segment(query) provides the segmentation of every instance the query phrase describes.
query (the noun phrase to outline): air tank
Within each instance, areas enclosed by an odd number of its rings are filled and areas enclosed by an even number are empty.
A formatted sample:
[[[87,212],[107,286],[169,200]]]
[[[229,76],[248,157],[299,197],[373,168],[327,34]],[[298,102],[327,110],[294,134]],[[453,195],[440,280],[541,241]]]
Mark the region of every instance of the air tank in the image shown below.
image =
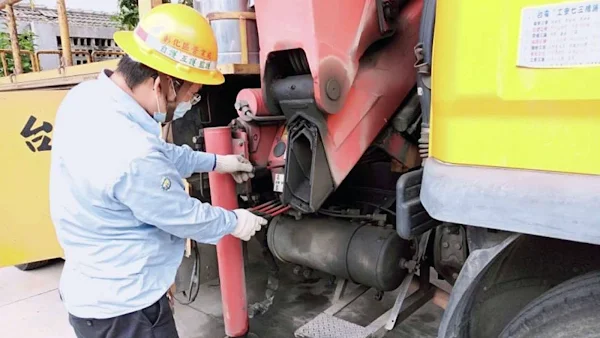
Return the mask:
[[[394,229],[351,222],[347,219],[305,216],[300,221],[290,217],[278,216],[271,221],[268,228],[267,236],[268,246],[274,256],[284,262],[300,265],[331,274],[340,278],[348,279],[355,283],[369,286],[382,291],[390,291],[397,288],[407,274],[407,270],[401,265],[402,259],[408,260],[412,256],[409,242],[400,238]]]
[[[237,63],[242,63],[240,24],[240,19],[220,19],[218,20],[211,20],[211,26],[216,36],[218,47],[218,64]],[[254,12],[249,6],[253,6],[254,1],[244,0],[195,0],[193,4],[195,9],[201,13],[207,18],[210,13],[225,12]],[[248,63],[255,64],[259,64],[259,49],[257,28],[255,20],[246,20],[246,36],[248,47]]]

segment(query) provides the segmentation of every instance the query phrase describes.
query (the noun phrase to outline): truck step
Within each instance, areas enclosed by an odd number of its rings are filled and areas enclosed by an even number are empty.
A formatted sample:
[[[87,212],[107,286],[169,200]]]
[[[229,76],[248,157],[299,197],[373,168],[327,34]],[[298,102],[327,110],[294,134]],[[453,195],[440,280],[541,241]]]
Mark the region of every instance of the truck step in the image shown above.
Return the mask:
[[[367,338],[372,333],[370,327],[365,327],[355,324],[325,313],[321,313],[309,322],[298,329],[295,333],[295,338]]]
[[[314,318],[296,330],[294,334],[295,338],[380,338],[413,313],[434,297],[435,292],[439,289],[430,283],[429,265],[423,264],[423,268],[416,281],[412,277],[416,277],[414,272],[409,273],[405,278],[397,290],[398,292],[394,306],[366,326],[362,326],[334,316],[339,312],[364,294],[370,288],[365,286],[359,286],[347,293],[346,289],[349,284],[348,280],[338,280],[332,305]],[[410,285],[415,285],[418,289],[409,296]]]

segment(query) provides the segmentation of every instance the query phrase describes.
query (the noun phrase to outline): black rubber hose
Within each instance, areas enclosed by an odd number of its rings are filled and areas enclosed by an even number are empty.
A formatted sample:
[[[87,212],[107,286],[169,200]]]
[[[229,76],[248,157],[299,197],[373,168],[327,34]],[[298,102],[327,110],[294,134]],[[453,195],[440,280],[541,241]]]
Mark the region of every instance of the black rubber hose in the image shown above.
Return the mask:
[[[196,286],[195,290],[187,290],[191,293],[191,298],[188,294],[188,301],[182,301],[178,299],[174,294],[173,297],[176,301],[182,305],[188,305],[194,302],[199,294],[200,286],[201,261],[200,252],[197,243],[192,242],[193,247],[195,255],[194,259],[196,260],[196,270],[192,272],[190,278],[192,281],[196,275],[198,279],[198,283]],[[185,291],[181,292],[185,295]]]

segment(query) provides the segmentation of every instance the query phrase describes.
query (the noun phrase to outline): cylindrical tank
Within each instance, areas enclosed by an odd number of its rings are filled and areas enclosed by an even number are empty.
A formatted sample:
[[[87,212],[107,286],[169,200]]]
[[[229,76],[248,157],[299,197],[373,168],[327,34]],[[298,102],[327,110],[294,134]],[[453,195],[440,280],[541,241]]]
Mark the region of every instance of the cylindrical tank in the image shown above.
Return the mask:
[[[408,271],[401,266],[401,258],[410,258],[410,250],[408,242],[400,238],[394,229],[354,223],[344,219],[333,218],[307,217],[297,221],[293,218],[280,216],[273,219],[268,229],[268,245],[274,256],[285,262],[297,264],[321,271],[384,291],[390,291],[395,289],[399,286]]]
[[[234,19],[211,20],[211,26],[215,34],[218,46],[218,64],[237,63],[242,63],[241,45],[239,20]],[[194,8],[205,16],[211,13],[220,12],[246,12],[250,11],[248,0],[194,0]],[[248,49],[248,63],[259,64],[259,50],[257,26],[255,20],[246,20],[246,26]]]

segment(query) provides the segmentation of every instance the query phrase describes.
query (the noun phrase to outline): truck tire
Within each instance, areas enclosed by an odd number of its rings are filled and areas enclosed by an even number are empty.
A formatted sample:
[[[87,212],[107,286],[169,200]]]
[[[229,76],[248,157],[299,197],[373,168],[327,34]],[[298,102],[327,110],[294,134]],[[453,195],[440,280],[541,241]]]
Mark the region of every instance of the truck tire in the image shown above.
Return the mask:
[[[502,338],[532,338],[536,337],[553,338],[586,338],[597,337],[600,330],[600,288],[600,271],[595,271],[568,280],[549,290],[529,303],[504,329],[500,336]]]
[[[25,271],[27,271],[37,269],[45,266],[49,264],[51,260],[44,260],[42,261],[32,262],[21,264],[16,265],[14,266],[20,270]]]

